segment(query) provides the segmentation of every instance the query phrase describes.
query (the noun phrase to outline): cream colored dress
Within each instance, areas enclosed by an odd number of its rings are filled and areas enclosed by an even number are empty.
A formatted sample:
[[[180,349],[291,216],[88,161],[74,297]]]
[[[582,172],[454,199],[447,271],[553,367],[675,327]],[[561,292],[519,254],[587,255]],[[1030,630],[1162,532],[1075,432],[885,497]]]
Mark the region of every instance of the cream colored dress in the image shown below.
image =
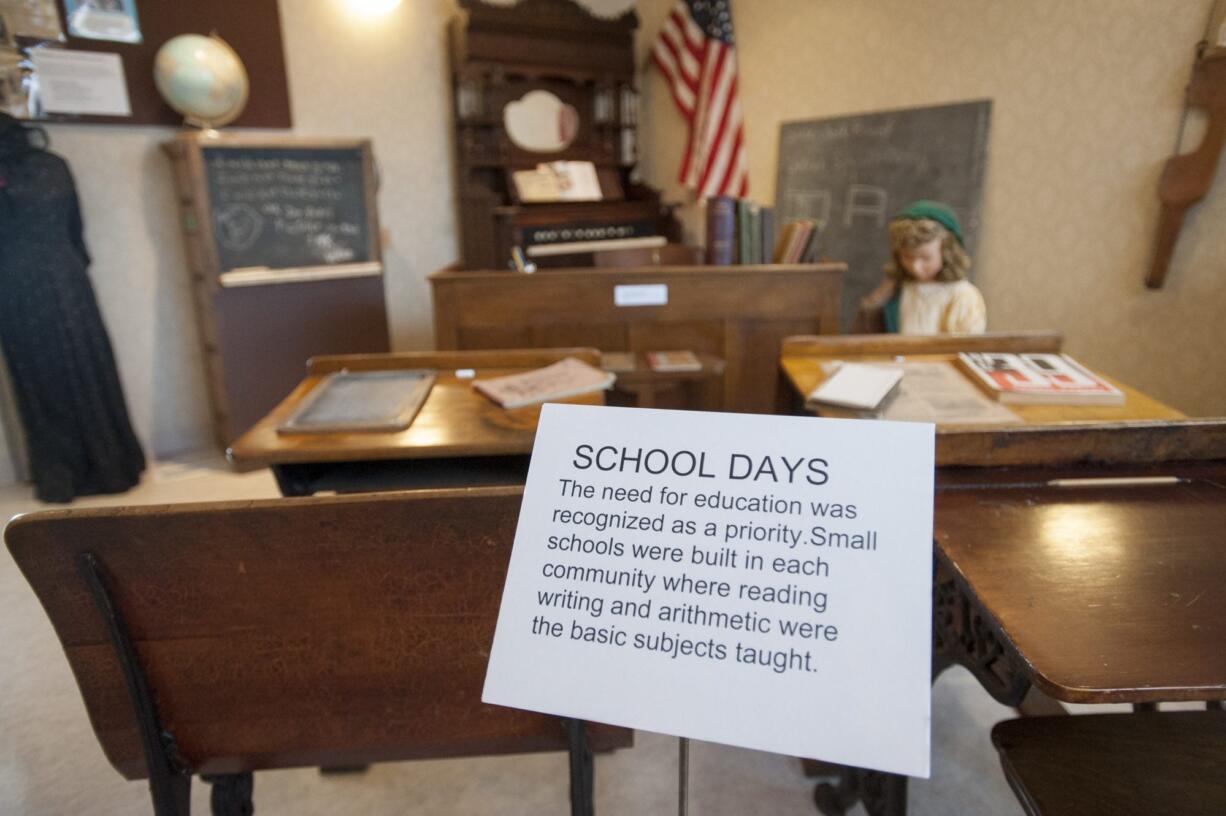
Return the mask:
[[[986,329],[986,307],[981,292],[966,279],[950,282],[903,282],[899,307],[900,334],[983,333]]]

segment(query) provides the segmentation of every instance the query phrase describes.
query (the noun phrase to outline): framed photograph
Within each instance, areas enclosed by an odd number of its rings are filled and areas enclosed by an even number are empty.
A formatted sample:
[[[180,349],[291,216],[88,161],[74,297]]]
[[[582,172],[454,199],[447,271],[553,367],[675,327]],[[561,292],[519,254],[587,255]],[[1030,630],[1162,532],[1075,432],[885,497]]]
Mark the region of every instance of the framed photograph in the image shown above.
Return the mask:
[[[76,37],[127,43],[142,43],[142,36],[134,0],[64,0],[64,4],[69,34]]]

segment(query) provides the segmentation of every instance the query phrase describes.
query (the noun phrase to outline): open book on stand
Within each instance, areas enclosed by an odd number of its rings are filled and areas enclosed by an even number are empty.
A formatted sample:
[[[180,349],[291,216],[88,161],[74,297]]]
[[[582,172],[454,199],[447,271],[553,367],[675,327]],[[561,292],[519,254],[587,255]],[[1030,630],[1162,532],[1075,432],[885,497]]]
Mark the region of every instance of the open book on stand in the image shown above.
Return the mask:
[[[617,378],[614,374],[593,367],[573,358],[567,358],[548,366],[522,373],[497,378],[473,381],[473,388],[504,408],[512,408],[566,398],[586,393],[610,388]]]
[[[958,364],[978,386],[1001,402],[1019,404],[1079,404],[1122,405],[1125,400],[1124,394],[1115,386],[1094,374],[1067,355],[1044,353],[964,353],[958,355]]]

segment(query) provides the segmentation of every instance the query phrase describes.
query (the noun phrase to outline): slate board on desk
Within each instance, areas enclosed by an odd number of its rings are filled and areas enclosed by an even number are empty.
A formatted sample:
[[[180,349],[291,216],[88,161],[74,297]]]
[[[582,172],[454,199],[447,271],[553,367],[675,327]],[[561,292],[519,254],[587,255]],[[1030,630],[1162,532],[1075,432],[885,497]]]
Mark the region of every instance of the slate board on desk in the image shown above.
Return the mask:
[[[780,133],[776,202],[779,225],[796,218],[814,218],[822,227],[819,247],[820,257],[847,263],[840,317],[843,332],[849,329],[860,299],[877,285],[889,256],[887,228],[888,219],[912,201],[923,198],[941,200],[955,209],[963,226],[968,251],[974,259],[979,224],[991,109],[990,99],[944,106],[904,109],[834,118],[783,123]]]
[[[275,269],[322,266],[377,261],[377,218],[368,203],[374,200],[367,165],[368,147],[359,145],[348,147],[251,146],[233,147],[205,147],[203,157],[214,242],[221,272],[254,266]]]

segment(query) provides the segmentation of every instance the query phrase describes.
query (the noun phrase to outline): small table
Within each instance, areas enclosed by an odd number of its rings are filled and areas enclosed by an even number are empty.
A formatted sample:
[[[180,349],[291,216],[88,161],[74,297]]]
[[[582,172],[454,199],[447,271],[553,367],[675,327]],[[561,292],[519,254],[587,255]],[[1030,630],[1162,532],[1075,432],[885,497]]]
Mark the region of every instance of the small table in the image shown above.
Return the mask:
[[[572,356],[598,368],[599,352],[592,348],[497,351],[432,352],[318,357],[308,362],[308,376],[282,402],[231,446],[226,454],[237,467],[271,467],[283,496],[303,496],[322,491],[353,492],[388,489],[457,487],[524,484],[541,409],[540,405],[505,410],[470,388],[472,380],[524,372]],[[325,375],[343,370],[360,371],[430,368],[438,371],[436,383],[411,425],[403,431],[293,434],[281,434],[276,431]],[[604,405],[604,392],[593,392],[557,402],[592,405]],[[474,376],[459,376],[456,372],[470,368]]]

